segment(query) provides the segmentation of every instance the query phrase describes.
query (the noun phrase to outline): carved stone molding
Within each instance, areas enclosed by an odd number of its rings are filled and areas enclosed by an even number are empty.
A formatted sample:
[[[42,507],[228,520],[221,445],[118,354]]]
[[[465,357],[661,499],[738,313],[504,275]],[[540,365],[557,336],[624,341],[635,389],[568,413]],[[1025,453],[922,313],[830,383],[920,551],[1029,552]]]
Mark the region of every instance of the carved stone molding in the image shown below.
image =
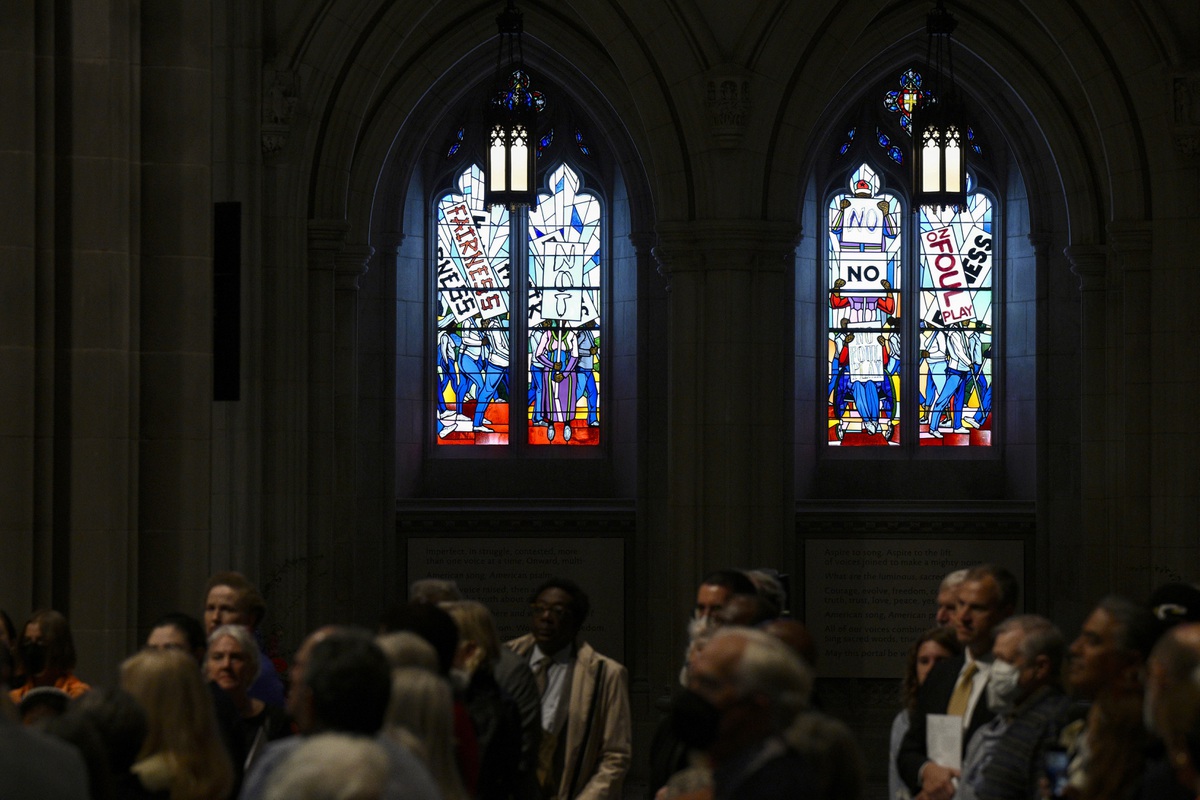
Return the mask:
[[[298,78],[294,72],[267,67],[264,71],[263,82],[261,134],[262,151],[265,156],[274,156],[281,152],[288,141],[298,99]]]
[[[1072,273],[1080,278],[1080,287],[1085,291],[1102,290],[1108,269],[1108,248],[1102,245],[1073,245],[1064,248],[1064,254],[1070,262]]]
[[[1049,248],[1053,238],[1049,234],[1042,232],[1030,232],[1027,237],[1029,243],[1038,259],[1045,259],[1049,254]]]
[[[707,93],[706,104],[711,116],[712,132],[719,146],[726,149],[737,147],[746,133],[751,107],[750,82],[748,72],[737,65],[720,65],[710,70],[707,79]]]
[[[786,270],[792,263],[800,238],[800,226],[794,223],[735,220],[707,220],[701,222],[663,223],[658,226],[658,244],[651,250],[661,273],[666,276],[712,268],[768,272]]]
[[[1141,221],[1113,221],[1108,226],[1109,240],[1114,251],[1124,256],[1136,255],[1140,254],[1145,255],[1152,249],[1153,231],[1151,223]]]
[[[358,245],[348,246],[339,252],[335,258],[335,285],[338,290],[344,290],[357,291],[360,287],[360,280],[368,272],[370,261],[376,249],[368,245]]]
[[[1191,159],[1200,157],[1200,71],[1172,75],[1172,131],[1177,150],[1183,157]]]

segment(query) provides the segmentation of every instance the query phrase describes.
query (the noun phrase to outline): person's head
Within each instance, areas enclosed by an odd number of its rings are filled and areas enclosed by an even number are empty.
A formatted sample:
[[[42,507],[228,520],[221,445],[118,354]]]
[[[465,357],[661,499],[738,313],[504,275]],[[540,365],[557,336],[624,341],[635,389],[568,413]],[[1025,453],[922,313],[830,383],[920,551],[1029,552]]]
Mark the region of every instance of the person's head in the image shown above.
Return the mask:
[[[97,687],[73,700],[68,708],[68,713],[81,715],[87,718],[99,732],[107,753],[109,771],[114,774],[125,774],[135,762],[147,735],[147,724],[145,712],[132,695],[123,689]]]
[[[481,666],[488,669],[492,668],[500,657],[500,640],[491,611],[483,603],[469,600],[449,601],[440,606],[449,613],[459,630],[459,646],[454,665],[472,675]]]
[[[410,631],[396,631],[376,636],[376,642],[384,653],[393,669],[404,667],[418,667],[437,673],[439,665],[437,652],[429,642],[417,634]]]
[[[266,606],[262,597],[254,586],[240,572],[225,571],[212,575],[207,583],[203,618],[206,636],[218,627],[225,624],[239,624],[255,630],[266,614]]]
[[[160,754],[174,762],[172,790],[187,791],[188,796],[225,796],[233,785],[233,769],[218,732],[211,696],[202,679],[194,659],[180,651],[143,649],[121,663],[118,682],[141,706],[146,715],[147,733],[139,757],[143,758]]]
[[[448,613],[435,604],[410,602],[395,605],[386,611],[381,621],[380,632],[410,631],[422,637],[434,647],[438,657],[438,669],[441,674],[448,675],[458,649],[459,635],[457,627]]]
[[[700,620],[706,620],[721,610],[731,596],[736,594],[747,595],[757,595],[757,589],[750,577],[740,570],[730,569],[720,569],[708,573],[701,581],[697,591],[693,617]]]
[[[61,689],[50,686],[42,686],[29,690],[18,704],[18,714],[23,725],[30,726],[39,726],[51,719],[56,718],[64,714],[70,700],[69,695]]]
[[[818,652],[814,638],[805,624],[797,620],[789,618],[775,618],[760,626],[762,630],[781,641],[793,651],[812,670],[816,670],[818,659]]]
[[[986,686],[988,707],[995,713],[1008,713],[1042,687],[1056,684],[1059,678],[1065,647],[1064,637],[1059,629],[1046,618],[1036,615],[1022,615],[1006,619],[997,626],[992,650],[994,661]]]
[[[1200,667],[1200,623],[1194,622],[1176,623],[1161,636],[1154,646],[1147,660],[1144,710],[1144,720],[1147,730],[1161,737],[1165,737],[1165,728],[1162,717],[1162,712],[1197,689],[1192,679]]]
[[[71,631],[65,616],[56,610],[44,609],[34,613],[23,628],[18,642],[17,653],[23,672],[28,680],[41,676],[54,676],[69,673],[76,666],[76,652]]]
[[[766,568],[746,570],[746,575],[754,585],[762,607],[761,612],[764,620],[777,618],[787,610],[787,593],[784,583],[785,576],[781,576],[777,570]]]
[[[1153,645],[1158,628],[1157,620],[1149,611],[1125,598],[1113,595],[1102,599],[1085,621],[1078,636],[1071,645],[1067,683],[1073,694],[1084,699],[1094,699],[1105,691],[1123,692],[1133,690],[1140,686],[1139,674]]]
[[[308,652],[299,684],[294,684],[291,691],[297,695],[298,710],[294,711],[297,726],[304,732],[337,731],[371,736],[376,734],[382,726],[391,690],[390,667],[385,656],[368,631],[350,628],[338,628],[327,632],[313,644]]]
[[[936,664],[960,654],[963,648],[952,628],[943,626],[937,626],[922,633],[909,649],[905,674],[902,684],[902,698],[906,709],[913,712],[917,706],[917,693],[929,673]]]
[[[106,798],[113,794],[113,783],[108,764],[108,756],[105,742],[100,733],[90,719],[82,715],[73,713],[63,713],[43,721],[40,727],[44,732],[73,746],[83,758],[88,778],[89,793],[92,798]]]
[[[208,645],[206,634],[202,623],[190,615],[180,612],[172,612],[161,617],[153,623],[145,645],[149,649],[174,649],[190,654],[198,663],[203,661]]]
[[[558,652],[573,643],[590,611],[590,603],[588,597],[578,584],[568,578],[556,577],[543,582],[530,597],[531,618],[531,630],[535,641],[542,651],[549,654]]]
[[[447,602],[462,600],[462,595],[455,581],[446,579],[430,578],[415,580],[410,587],[409,601],[419,603],[431,603],[436,604]]]
[[[445,797],[461,797],[465,795],[461,781],[455,755],[453,696],[449,682],[438,674],[417,668],[399,668],[393,671],[391,696],[387,713],[388,731],[403,728],[415,735],[421,743],[426,765]]]
[[[206,677],[232,696],[242,699],[259,675],[261,667],[259,650],[250,630],[241,625],[228,624],[217,627],[210,636],[205,664]]]
[[[728,598],[721,609],[711,614],[708,619],[711,624],[717,627],[729,625],[748,627],[754,627],[776,616],[760,595],[747,595],[735,594]]]
[[[310,736],[273,769],[265,785],[265,800],[382,800],[385,796],[389,775],[389,760],[386,750],[377,742],[364,737],[332,732]]]
[[[995,626],[1014,612],[1016,607],[1018,591],[1016,579],[1007,569],[995,565],[985,564],[970,569],[957,589],[957,609],[955,617],[955,628],[959,641],[976,657],[984,656],[991,650]]]
[[[718,762],[754,743],[781,732],[807,704],[812,685],[812,672],[782,642],[761,631],[746,628],[726,627],[717,631],[695,658],[689,676],[689,689],[713,707],[719,716],[715,739],[708,749],[710,756]]]
[[[968,573],[968,569],[960,569],[947,574],[943,579],[938,589],[936,601],[937,607],[935,615],[935,623],[940,626],[952,626],[957,612],[957,589]]]

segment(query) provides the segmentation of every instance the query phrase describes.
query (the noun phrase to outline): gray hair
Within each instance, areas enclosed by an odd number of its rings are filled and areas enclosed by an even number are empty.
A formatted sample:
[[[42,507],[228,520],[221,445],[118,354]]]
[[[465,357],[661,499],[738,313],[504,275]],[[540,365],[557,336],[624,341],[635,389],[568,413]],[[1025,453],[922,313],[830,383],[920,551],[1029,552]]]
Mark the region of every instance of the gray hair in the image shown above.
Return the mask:
[[[413,582],[410,588],[410,601],[422,603],[436,603],[462,600],[463,598],[459,588],[454,580],[434,578],[424,578]]]
[[[267,783],[265,795],[266,800],[383,800],[389,776],[389,758],[383,747],[371,738],[341,733],[319,733],[308,737],[272,771]]]
[[[1065,652],[1065,640],[1061,630],[1047,618],[1033,614],[1024,614],[1005,619],[995,628],[995,637],[1017,629],[1025,635],[1020,647],[1020,653],[1027,663],[1032,662],[1038,655],[1045,655],[1050,661],[1052,677],[1057,677],[1060,672]]]
[[[259,677],[262,667],[259,647],[249,628],[239,624],[225,624],[216,628],[208,638],[209,651],[222,638],[228,637],[234,639],[240,647],[250,669],[251,679],[251,684]]]
[[[969,570],[965,568],[951,572],[944,577],[939,586],[938,593],[948,590],[956,589],[966,578]]]
[[[387,658],[390,666],[394,669],[404,667],[418,667],[437,673],[439,664],[436,649],[424,638],[410,631],[397,631],[377,636],[375,640]]]
[[[745,645],[734,673],[734,684],[742,696],[761,694],[767,698],[775,714],[778,729],[786,728],[808,704],[813,682],[813,673],[783,642],[760,630],[730,626],[719,629],[713,636],[709,645],[722,638],[738,637],[745,641]]]

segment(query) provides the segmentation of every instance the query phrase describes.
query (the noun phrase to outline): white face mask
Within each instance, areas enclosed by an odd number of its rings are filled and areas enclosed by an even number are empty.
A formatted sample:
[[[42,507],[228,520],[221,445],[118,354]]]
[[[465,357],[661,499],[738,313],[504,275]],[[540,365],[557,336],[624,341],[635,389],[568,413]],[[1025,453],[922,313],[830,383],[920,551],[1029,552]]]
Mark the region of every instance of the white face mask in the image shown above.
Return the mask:
[[[988,708],[996,714],[1002,714],[1011,711],[1014,707],[1021,691],[1019,686],[1020,670],[1015,666],[1001,660],[997,659],[991,667],[986,687],[987,700]]]

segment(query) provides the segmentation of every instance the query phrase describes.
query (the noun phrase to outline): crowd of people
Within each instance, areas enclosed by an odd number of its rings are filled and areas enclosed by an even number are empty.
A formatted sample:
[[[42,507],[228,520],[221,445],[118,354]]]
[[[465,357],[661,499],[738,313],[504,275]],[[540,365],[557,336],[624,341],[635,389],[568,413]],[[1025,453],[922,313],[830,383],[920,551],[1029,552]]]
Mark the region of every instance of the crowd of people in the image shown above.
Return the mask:
[[[287,665],[267,655],[260,630],[267,606],[251,582],[235,571],[211,577],[199,619],[181,611],[165,615],[152,626],[142,648],[119,665],[117,686],[93,688],[75,674],[76,654],[68,621],[55,610],[37,610],[19,630],[0,612],[0,784],[22,798],[208,800],[391,800],[601,800],[620,797],[633,757],[628,672],[580,637],[591,608],[587,593],[570,578],[549,578],[531,593],[528,633],[503,643],[487,605],[463,596],[452,580],[417,580],[405,601],[385,611],[376,630],[327,625],[309,633]],[[1200,795],[1200,588],[1183,584],[1164,585],[1143,604],[1112,595],[1098,602],[1071,643],[1050,619],[1019,613],[1018,581],[1003,567],[985,564],[953,572],[930,591],[931,626],[911,645],[890,740],[887,800],[1018,800],[1063,797],[1091,800],[1190,800]],[[849,727],[812,699],[818,648],[805,625],[787,615],[785,585],[772,570],[721,569],[700,579],[676,689],[646,751],[644,766],[654,800],[866,799],[864,756]]]

